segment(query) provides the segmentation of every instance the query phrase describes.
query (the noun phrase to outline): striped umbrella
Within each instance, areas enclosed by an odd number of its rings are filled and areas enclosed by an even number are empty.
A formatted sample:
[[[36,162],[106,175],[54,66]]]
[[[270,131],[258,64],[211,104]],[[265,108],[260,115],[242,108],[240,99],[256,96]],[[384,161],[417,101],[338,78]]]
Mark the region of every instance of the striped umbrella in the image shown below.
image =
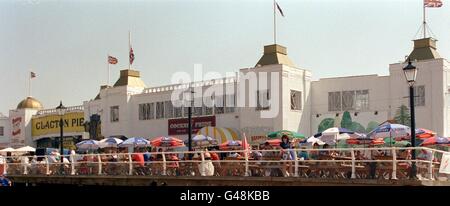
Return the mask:
[[[99,141],[99,144],[100,148],[113,147],[117,148],[119,144],[123,142],[123,140],[117,138],[111,137],[107,138],[106,138]]]
[[[368,134],[367,133],[367,137],[372,139],[383,138],[386,144],[390,146],[397,141],[408,139],[410,139],[410,128],[407,126],[399,124],[395,124],[387,123],[382,125],[381,125],[376,128]]]
[[[241,140],[242,138],[239,131],[237,129],[231,128],[211,127],[204,127],[198,131],[197,134],[211,137],[217,140],[219,144],[220,143],[223,143],[228,141],[237,140]]]
[[[95,150],[99,148],[99,142],[95,140],[86,140],[82,141],[76,144],[76,146],[78,149],[85,150]]]
[[[131,137],[133,138],[129,138],[118,145],[120,147],[148,147],[150,146],[150,142],[147,140],[141,137]]]

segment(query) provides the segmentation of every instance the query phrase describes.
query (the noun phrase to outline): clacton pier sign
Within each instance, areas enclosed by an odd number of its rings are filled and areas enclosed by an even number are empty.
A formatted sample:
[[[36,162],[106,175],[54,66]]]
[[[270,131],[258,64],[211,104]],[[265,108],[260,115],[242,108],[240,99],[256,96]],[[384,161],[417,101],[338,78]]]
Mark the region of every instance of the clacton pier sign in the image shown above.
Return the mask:
[[[32,119],[32,137],[45,136],[55,136],[59,135],[59,128],[60,116],[53,114],[48,116],[37,117]],[[64,123],[64,131],[68,133],[76,133],[84,131],[84,112],[71,112],[73,113],[68,113],[64,115],[63,119]]]

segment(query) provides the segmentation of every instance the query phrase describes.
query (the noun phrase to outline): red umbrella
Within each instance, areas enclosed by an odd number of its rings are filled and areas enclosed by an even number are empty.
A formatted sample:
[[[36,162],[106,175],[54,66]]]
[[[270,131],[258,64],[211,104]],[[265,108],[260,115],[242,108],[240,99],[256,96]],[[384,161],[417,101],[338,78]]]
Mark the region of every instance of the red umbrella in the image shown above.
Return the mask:
[[[441,144],[439,145],[446,144],[450,144],[450,138],[444,137],[442,137],[434,136],[424,140],[421,144],[421,146],[425,146],[436,145]]]
[[[416,137],[420,139],[426,139],[432,137],[434,137],[436,134],[436,132],[426,129],[420,128],[418,129],[416,129]]]
[[[281,139],[271,139],[269,140],[268,140],[264,143],[269,143],[270,146],[275,147],[280,147],[281,141]]]
[[[368,139],[355,138],[351,138],[346,140],[347,142],[347,144],[360,145],[366,144],[373,145],[381,145],[385,143],[383,139],[384,138]]]
[[[155,138],[150,142],[151,146],[156,147],[181,147],[185,146],[183,141],[177,138],[173,137],[166,137],[162,136],[164,137],[159,137]]]
[[[219,145],[219,148],[222,150],[227,150],[238,149],[242,149],[244,148],[243,145],[242,141],[237,140],[233,140],[231,141],[227,141]]]

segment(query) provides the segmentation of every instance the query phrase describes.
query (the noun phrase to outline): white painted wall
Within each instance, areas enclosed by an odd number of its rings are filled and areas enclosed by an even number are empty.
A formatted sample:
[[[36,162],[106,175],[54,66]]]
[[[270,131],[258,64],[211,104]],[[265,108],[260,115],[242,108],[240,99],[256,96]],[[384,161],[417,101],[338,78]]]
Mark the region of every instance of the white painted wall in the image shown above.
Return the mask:
[[[283,124],[282,129],[285,129],[302,133],[306,135],[310,135],[310,114],[311,106],[309,97],[311,84],[311,74],[309,71],[301,69],[288,67],[289,66],[283,66],[282,86],[281,90],[282,94],[282,106]],[[302,95],[301,102],[302,107],[301,110],[291,110],[291,90],[301,91]]]
[[[248,107],[251,103],[249,97],[251,91],[248,81],[243,79],[243,76],[240,76],[239,84],[245,84],[245,90],[246,94],[245,107],[239,108],[240,114],[240,128],[253,127],[268,127],[274,130],[281,130],[283,127],[283,113],[281,99],[278,103],[278,108],[271,104],[271,108],[278,110],[278,115],[274,118],[261,118],[261,111],[257,111],[255,107]],[[240,71],[244,76],[248,72],[255,72],[258,79],[261,72],[266,72],[268,82],[267,86],[270,91],[270,98],[274,97],[275,93],[277,93],[282,97],[282,88],[280,85],[276,90],[271,89],[271,78],[272,72],[278,74],[279,78],[278,77],[279,84],[282,84],[281,77],[282,79],[282,73],[283,65],[268,65],[266,66],[250,69],[241,69]],[[243,92],[240,88],[238,91],[238,95]],[[253,96],[256,102],[256,92]]]
[[[319,81],[313,81],[311,91],[311,130],[310,134],[316,133],[318,129],[318,126],[323,119],[327,118],[331,118],[335,119],[335,122],[340,122],[344,111],[328,111],[328,92],[359,90],[369,90],[369,109],[365,111],[349,111],[353,120],[359,123],[366,128],[370,121],[374,121],[381,123],[387,120],[390,115],[389,113],[390,91],[390,84],[388,76],[368,75],[361,76],[341,77],[320,79]],[[336,118],[336,114],[339,114],[339,118]],[[375,111],[379,112],[376,116]],[[359,113],[355,116],[355,112]]]
[[[444,117],[445,113],[445,104],[444,93],[447,89],[444,80],[445,77],[443,68],[444,64],[444,59],[435,59],[429,60],[418,61],[413,63],[418,69],[417,79],[415,85],[416,86],[425,85],[425,106],[416,106],[416,128],[428,128],[442,135],[450,135],[444,132],[444,126],[446,117]],[[403,103],[409,107],[409,89],[404,76],[402,69],[407,63],[398,63],[396,64],[391,64],[389,68],[390,72],[391,94],[391,112],[394,116],[397,108]]]
[[[11,133],[10,128],[10,121],[8,117],[6,116],[0,116],[0,127],[3,127],[4,129],[4,134],[2,135],[0,135],[0,148],[9,147]]]

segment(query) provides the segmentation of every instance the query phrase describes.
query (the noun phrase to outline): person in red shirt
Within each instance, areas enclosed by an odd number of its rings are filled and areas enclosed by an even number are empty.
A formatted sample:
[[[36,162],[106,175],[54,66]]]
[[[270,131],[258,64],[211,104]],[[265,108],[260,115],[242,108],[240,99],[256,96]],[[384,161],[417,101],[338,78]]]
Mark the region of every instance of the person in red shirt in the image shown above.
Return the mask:
[[[134,153],[132,156],[133,163],[134,162],[139,164],[139,166],[144,167],[145,163],[145,162],[144,158],[143,153]]]
[[[213,152],[210,152],[211,160],[215,161],[216,160],[220,160],[220,159],[217,153]]]
[[[141,175],[145,175],[145,162],[143,153],[134,153],[132,156],[132,160],[134,164],[136,171],[137,174]]]

